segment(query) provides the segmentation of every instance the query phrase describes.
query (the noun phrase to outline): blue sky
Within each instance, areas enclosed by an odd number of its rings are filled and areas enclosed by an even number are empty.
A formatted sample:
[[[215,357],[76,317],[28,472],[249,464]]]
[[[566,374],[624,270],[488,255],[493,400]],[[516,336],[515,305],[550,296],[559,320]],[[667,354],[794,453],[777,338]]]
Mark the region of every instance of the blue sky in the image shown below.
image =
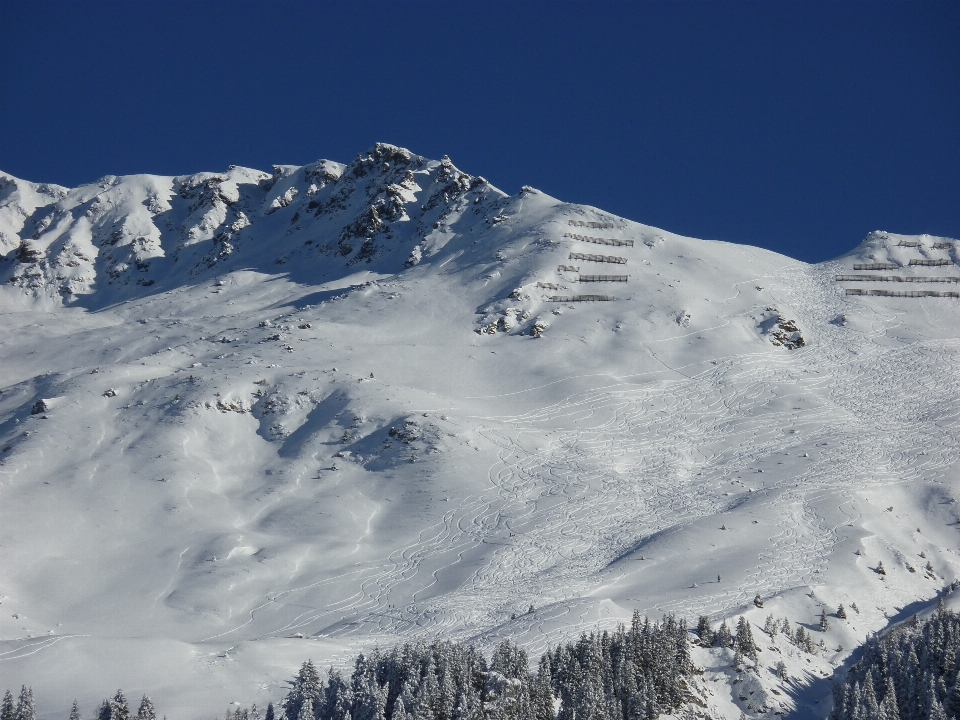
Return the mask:
[[[757,245],[813,262],[845,253],[873,229],[960,237],[960,3],[956,2],[628,2],[448,2],[218,2],[4,3],[0,25],[0,169],[26,179],[74,185],[114,173],[183,174],[238,164],[267,169],[273,164],[303,164],[323,157],[347,162],[376,141],[391,142],[436,159],[447,153],[463,171],[484,176],[508,193],[527,183],[563,200],[592,204],[625,217],[687,235]]]

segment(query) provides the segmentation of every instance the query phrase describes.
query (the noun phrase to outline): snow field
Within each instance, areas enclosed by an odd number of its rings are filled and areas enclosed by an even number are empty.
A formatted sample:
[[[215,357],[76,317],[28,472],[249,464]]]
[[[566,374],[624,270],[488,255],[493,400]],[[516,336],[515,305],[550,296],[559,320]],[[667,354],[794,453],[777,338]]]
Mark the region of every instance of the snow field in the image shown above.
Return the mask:
[[[710,711],[720,718],[782,707],[820,718],[824,680],[868,634],[957,577],[956,505],[960,440],[959,305],[946,298],[845,297],[834,277],[857,262],[909,261],[898,236],[872,234],[859,249],[835,262],[811,267],[758,249],[686,239],[525,190],[512,198],[466,183],[430,208],[426,190],[392,190],[406,212],[366,241],[350,235],[351,255],[315,254],[316,246],[336,247],[341,230],[384,195],[372,170],[339,196],[338,166],[279,169],[269,190],[254,171],[213,183],[226,201],[158,195],[153,218],[168,270],[150,269],[153,286],[114,282],[61,307],[44,293],[28,303],[16,281],[3,290],[0,345],[0,475],[3,509],[0,675],[35,687],[42,717],[62,717],[75,695],[87,709],[120,685],[131,695],[146,691],[170,718],[219,713],[228,702],[279,701],[286,681],[303,660],[343,663],[365,647],[439,636],[493,646],[503,636],[522,642],[533,655],[580,632],[613,627],[633,612],[750,619],[761,645],[761,674],[736,681],[723,650],[698,650]],[[603,224],[578,233],[617,240],[628,278],[606,303],[550,303],[548,296],[578,289],[563,263],[598,246],[567,237],[572,221]],[[824,634],[825,650],[813,657],[758,631],[767,612],[809,625],[842,602],[861,608]],[[793,351],[770,342],[779,320],[795,321],[806,344]],[[439,187],[440,164],[414,171],[416,188]],[[255,191],[243,212],[250,224],[215,242]],[[768,669],[786,657],[793,683],[781,683]],[[307,215],[308,202],[336,198],[327,214]],[[151,179],[136,196],[146,203],[164,183]],[[71,195],[89,211],[92,192]],[[222,257],[209,254],[226,241],[234,248]],[[365,246],[373,259],[354,262]]]

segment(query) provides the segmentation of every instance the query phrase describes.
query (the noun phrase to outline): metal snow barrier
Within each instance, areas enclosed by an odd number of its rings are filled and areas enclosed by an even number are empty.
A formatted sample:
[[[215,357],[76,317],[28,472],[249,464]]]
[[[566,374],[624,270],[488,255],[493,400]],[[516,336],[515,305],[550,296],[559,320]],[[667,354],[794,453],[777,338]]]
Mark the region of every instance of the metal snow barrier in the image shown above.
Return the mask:
[[[894,270],[899,268],[900,266],[895,263],[855,263],[853,267],[854,270]]]
[[[932,245],[932,249],[943,249],[948,250],[953,248],[954,244],[949,242],[937,242]]]
[[[595,262],[621,264],[627,264],[627,259],[622,257],[614,256],[609,256],[596,254],[574,253],[570,253],[568,259],[575,260],[583,260]]]
[[[901,240],[898,244],[899,247],[911,247],[913,248],[920,247],[920,243],[916,241],[903,241]]]
[[[579,272],[580,268],[578,266],[558,265],[558,272]]]
[[[870,296],[895,297],[910,297],[914,298],[927,297],[935,297],[956,298],[960,299],[960,292],[954,291],[941,291],[929,290],[907,291],[896,291],[875,289],[869,290],[858,288],[849,288],[845,290],[845,295]]]
[[[615,227],[614,223],[610,222],[584,221],[576,220],[569,220],[569,225],[573,226],[597,229],[602,229],[613,228]]]
[[[618,298],[612,296],[604,295],[573,295],[571,296],[552,296],[548,297],[548,301],[553,302],[569,302],[602,301],[614,301]]]
[[[834,281],[841,282],[897,282],[920,283],[960,283],[960,276],[902,276],[880,275],[837,275]]]
[[[581,274],[578,281],[582,283],[587,282],[627,282],[629,277],[628,275],[585,275]]]
[[[951,260],[943,259],[912,259],[908,262],[910,266],[946,266],[952,264]]]
[[[633,240],[620,240],[605,238],[599,238],[587,236],[584,236],[572,233],[565,233],[564,237],[566,237],[585,242],[611,246],[622,246],[633,247],[634,243]]]
[[[542,288],[556,290],[560,289],[560,286],[558,284],[546,282],[537,282],[537,287]]]

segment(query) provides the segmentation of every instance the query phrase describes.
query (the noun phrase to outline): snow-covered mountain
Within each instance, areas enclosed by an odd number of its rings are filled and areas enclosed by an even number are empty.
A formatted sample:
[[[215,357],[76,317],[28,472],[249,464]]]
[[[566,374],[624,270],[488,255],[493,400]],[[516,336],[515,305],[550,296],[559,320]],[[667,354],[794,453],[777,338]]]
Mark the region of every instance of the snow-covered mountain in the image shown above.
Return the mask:
[[[825,715],[828,676],[866,636],[960,577],[957,498],[960,491],[960,243],[942,238],[872,233],[851,254],[813,266],[758,248],[685,238],[524,188],[512,197],[452,165],[379,144],[347,165],[326,161],[263,172],[238,167],[184,177],[114,176],[73,190],[0,175],[0,601],[0,674],[8,687],[33,684],[43,717],[65,717],[74,696],[87,709],[120,684],[131,693],[148,692],[170,718],[206,717],[233,701],[279,701],[286,680],[304,659],[340,663],[362,648],[439,635],[489,646],[508,636],[536,652],[572,635],[628,621],[632,612],[763,621],[768,613],[807,625],[824,646],[811,655],[773,638],[762,643],[760,675],[737,676],[723,650],[696,650],[709,716]],[[820,612],[856,603],[858,610],[819,633]],[[788,662],[792,682],[769,671],[780,659]]]

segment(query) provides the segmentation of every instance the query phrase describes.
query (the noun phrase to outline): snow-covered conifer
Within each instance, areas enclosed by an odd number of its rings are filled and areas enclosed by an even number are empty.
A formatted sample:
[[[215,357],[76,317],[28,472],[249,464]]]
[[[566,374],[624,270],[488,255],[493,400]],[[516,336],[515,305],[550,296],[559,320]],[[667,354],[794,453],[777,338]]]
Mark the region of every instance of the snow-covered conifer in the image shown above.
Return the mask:
[[[755,664],[758,660],[758,648],[755,642],[750,624],[745,617],[741,616],[738,621],[736,632],[733,643],[736,650],[741,653],[744,657],[751,659]]]
[[[708,616],[703,615],[698,618],[698,622],[696,632],[700,640],[701,645],[708,647],[713,644],[713,633]]]
[[[773,639],[779,631],[778,622],[774,618],[773,614],[769,614],[765,620],[763,631]]]
[[[843,604],[840,604],[836,612],[836,617],[840,619],[847,619],[847,614]]]
[[[305,697],[299,704],[298,714],[296,720],[314,720],[313,702],[309,697]]]
[[[732,636],[729,628],[724,620],[715,634],[713,645],[716,647],[732,647]]]
[[[32,688],[28,688],[23,685],[21,690],[14,713],[14,720],[36,720],[36,714]]]
[[[139,707],[137,715],[137,720],[156,720],[156,713],[152,701],[148,696],[144,694]]]
[[[15,708],[12,693],[7,689],[2,700],[2,705],[0,705],[0,720],[14,720],[15,714]]]
[[[111,702],[112,716],[112,720],[129,720],[130,716],[130,712],[128,703],[122,689],[118,689]]]

